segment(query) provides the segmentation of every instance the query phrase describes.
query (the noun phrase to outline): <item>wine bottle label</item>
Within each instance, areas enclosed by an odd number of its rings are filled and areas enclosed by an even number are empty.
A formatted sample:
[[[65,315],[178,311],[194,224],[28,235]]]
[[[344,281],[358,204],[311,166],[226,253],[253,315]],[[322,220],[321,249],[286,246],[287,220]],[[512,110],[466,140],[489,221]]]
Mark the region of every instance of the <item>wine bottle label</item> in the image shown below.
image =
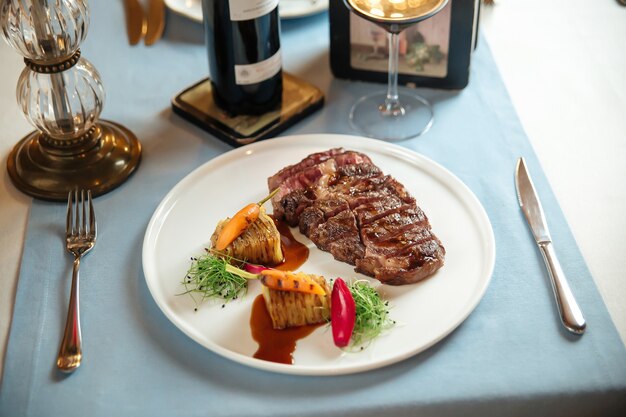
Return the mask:
[[[237,21],[250,20],[267,14],[276,8],[278,5],[279,0],[229,0],[230,18],[233,21]]]
[[[235,81],[237,85],[244,85],[255,84],[266,80],[274,76],[280,71],[282,66],[281,52],[280,48],[274,55],[267,59],[254,64],[242,65],[235,65]]]

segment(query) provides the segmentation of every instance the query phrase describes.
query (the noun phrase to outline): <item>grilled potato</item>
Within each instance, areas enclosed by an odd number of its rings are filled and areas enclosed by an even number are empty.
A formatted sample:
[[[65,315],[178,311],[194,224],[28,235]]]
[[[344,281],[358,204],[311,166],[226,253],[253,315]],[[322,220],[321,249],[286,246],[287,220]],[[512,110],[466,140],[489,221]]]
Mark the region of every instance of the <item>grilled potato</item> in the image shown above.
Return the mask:
[[[265,286],[262,289],[267,308],[272,320],[273,326],[276,329],[328,322],[330,315],[330,298],[331,290],[324,277],[311,275],[309,276],[324,288],[326,295],[307,294],[298,292],[278,290],[271,289]]]
[[[251,263],[269,266],[276,265],[283,261],[283,255],[281,245],[280,234],[272,218],[267,215],[264,209],[261,209],[258,219],[249,225],[245,231],[231,243],[222,252],[231,257]],[[211,245],[214,249],[221,230],[229,220],[229,217],[219,222],[211,238]]]

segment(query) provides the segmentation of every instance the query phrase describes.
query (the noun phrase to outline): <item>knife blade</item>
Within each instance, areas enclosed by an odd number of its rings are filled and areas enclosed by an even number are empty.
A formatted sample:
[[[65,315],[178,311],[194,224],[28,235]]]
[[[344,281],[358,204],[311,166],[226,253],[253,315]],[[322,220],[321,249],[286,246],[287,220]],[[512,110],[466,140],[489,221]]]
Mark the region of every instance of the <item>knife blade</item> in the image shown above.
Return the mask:
[[[144,40],[145,45],[149,46],[154,44],[161,38],[165,24],[165,6],[163,0],[150,0],[148,4],[147,19],[147,28]]]
[[[126,19],[127,34],[130,45],[136,45],[146,33],[146,20],[144,16],[143,10],[138,0],[124,0],[125,13]]]
[[[554,250],[550,233],[542,206],[527,168],[524,158],[519,158],[516,169],[515,179],[518,201],[522,211],[532,232],[534,238],[542,254],[552,286],[561,321],[566,329],[572,333],[579,335],[584,333],[586,325],[582,312],[575,299]]]

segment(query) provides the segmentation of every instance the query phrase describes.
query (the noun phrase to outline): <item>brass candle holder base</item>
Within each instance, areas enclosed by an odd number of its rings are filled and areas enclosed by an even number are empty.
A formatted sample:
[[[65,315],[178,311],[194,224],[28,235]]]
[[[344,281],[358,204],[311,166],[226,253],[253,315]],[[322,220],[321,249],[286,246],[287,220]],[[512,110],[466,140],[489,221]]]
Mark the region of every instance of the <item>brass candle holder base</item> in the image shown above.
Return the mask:
[[[9,175],[13,183],[20,191],[39,199],[58,201],[66,200],[69,191],[75,189],[90,189],[94,197],[103,194],[122,184],[137,169],[141,156],[141,146],[135,135],[125,127],[110,121],[101,120],[84,135],[71,141],[53,139],[38,131],[32,132],[15,145],[9,156],[7,166]]]

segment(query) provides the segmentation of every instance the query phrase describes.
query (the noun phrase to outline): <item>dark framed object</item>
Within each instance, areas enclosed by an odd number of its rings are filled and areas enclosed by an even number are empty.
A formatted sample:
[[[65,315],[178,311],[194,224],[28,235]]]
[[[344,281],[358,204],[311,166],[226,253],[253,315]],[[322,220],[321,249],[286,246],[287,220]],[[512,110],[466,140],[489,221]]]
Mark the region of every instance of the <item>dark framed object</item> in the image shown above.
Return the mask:
[[[471,55],[477,43],[478,21],[480,0],[450,0],[448,5],[437,15],[406,29],[401,35],[399,84],[413,84],[419,87],[450,89],[462,89],[468,84]],[[381,28],[350,13],[342,0],[330,1],[329,9],[330,19],[330,59],[332,72],[337,78],[387,83],[387,41],[386,32]]]

